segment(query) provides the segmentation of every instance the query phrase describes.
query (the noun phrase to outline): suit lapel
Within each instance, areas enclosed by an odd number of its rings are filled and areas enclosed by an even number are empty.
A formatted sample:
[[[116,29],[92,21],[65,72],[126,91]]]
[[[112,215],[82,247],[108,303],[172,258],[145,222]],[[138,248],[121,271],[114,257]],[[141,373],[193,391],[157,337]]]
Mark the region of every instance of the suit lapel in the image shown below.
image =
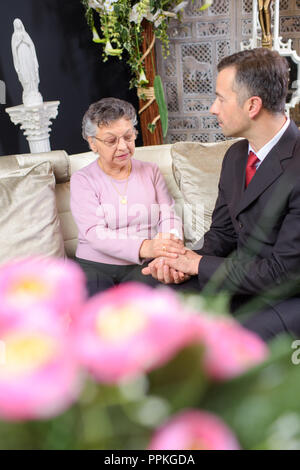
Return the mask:
[[[283,172],[282,161],[292,157],[296,136],[299,132],[295,124],[292,122],[277,144],[274,146],[261,164],[247,188],[248,189],[244,190],[245,184],[245,172],[247,160],[247,156],[240,159],[241,162],[237,170],[241,172],[239,176],[239,181],[242,181],[241,193],[241,198],[237,206],[235,217],[248,206],[274,182]],[[246,153],[248,150],[248,145],[247,147]]]

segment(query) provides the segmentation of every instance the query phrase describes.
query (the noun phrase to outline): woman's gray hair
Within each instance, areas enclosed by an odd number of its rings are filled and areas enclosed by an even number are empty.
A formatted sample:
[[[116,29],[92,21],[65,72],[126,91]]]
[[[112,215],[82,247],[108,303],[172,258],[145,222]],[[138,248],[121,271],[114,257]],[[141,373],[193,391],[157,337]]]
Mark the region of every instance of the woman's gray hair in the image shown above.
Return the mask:
[[[122,118],[133,121],[131,122],[134,127],[137,123],[137,117],[135,109],[129,102],[115,98],[104,98],[90,105],[83,118],[82,127],[82,135],[85,140],[88,140],[88,137],[95,137],[99,126],[107,126],[113,122]]]

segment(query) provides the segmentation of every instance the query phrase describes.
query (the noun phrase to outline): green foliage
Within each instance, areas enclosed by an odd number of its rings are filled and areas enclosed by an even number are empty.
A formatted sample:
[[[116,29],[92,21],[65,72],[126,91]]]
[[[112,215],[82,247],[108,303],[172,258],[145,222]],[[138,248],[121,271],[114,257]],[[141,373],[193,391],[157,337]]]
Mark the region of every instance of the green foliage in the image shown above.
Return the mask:
[[[200,397],[204,395],[207,387],[207,379],[201,368],[201,363],[203,352],[203,346],[200,344],[195,344],[181,350],[172,360],[162,367],[151,372],[148,377],[149,381],[149,393],[162,397],[166,399],[170,408],[170,412],[174,413],[184,408],[188,402],[190,407],[195,407],[199,402]]]
[[[154,133],[156,126],[155,124],[149,123],[147,127],[150,132],[153,133]]]
[[[159,110],[160,117],[162,128],[163,135],[165,138],[167,133],[168,127],[168,113],[167,106],[165,100],[164,92],[162,83],[160,75],[156,75],[154,81],[154,89],[155,97]]]
[[[221,384],[213,384],[200,405],[207,409],[218,414],[233,430],[238,437],[243,449],[277,449],[300,448],[300,380],[299,367],[292,362],[291,338],[283,336],[271,342],[271,356],[266,362],[235,379]],[[288,421],[294,423],[293,431],[287,425]]]
[[[139,86],[139,75],[144,66],[141,60],[141,47],[143,27],[142,22],[144,18],[152,24],[156,38],[161,41],[163,48],[163,52],[165,56],[169,55],[169,45],[168,26],[170,18],[176,17],[180,20],[182,11],[185,6],[181,0],[87,0],[81,0],[85,10],[85,15],[91,30],[95,29],[101,41],[104,45],[102,52],[103,60],[107,60],[109,56],[116,55],[120,58],[125,58],[132,72],[132,79],[130,83],[131,87],[135,87]],[[209,2],[206,2],[201,8],[207,8]],[[108,42],[110,47],[105,47]],[[118,52],[113,52],[114,48]],[[175,9],[178,5],[179,10]]]
[[[170,18],[176,17],[180,19],[181,11],[186,4],[179,0],[105,0],[81,0],[86,12],[86,19],[93,33],[93,41],[100,44],[102,48],[102,58],[104,62],[111,56],[115,56],[121,59],[125,59],[130,68],[132,77],[129,84],[130,88],[137,87],[144,87],[146,82],[140,78],[144,76],[144,67],[141,50],[142,44],[143,22],[144,18],[152,24],[155,37],[161,41],[163,49],[163,54],[165,57],[169,55],[169,46],[168,25]],[[155,96],[158,104],[163,130],[163,135],[166,136],[168,115],[162,85],[156,79],[155,90]],[[149,124],[148,128],[150,132],[154,132],[155,128],[155,124]],[[176,6],[180,9],[177,11]]]
[[[300,449],[300,380],[299,367],[292,362],[292,339],[287,336],[281,336],[270,344],[271,355],[265,362],[234,379],[218,383],[208,379],[201,368],[202,351],[199,345],[191,346],[181,351],[167,364],[145,376],[141,376],[130,382],[114,386],[105,386],[88,380],[79,400],[74,406],[58,417],[44,421],[18,422],[0,422],[0,449],[131,449],[146,448],[154,430],[178,410],[192,407],[216,413],[232,429],[243,449]]]
[[[199,11],[202,11],[206,9],[212,5],[213,1],[214,0],[205,0],[203,4],[199,9]]]
[[[92,10],[89,6],[88,4],[88,0],[81,0],[82,3],[85,8],[85,15],[87,22],[91,29],[93,29],[94,25],[93,11]]]

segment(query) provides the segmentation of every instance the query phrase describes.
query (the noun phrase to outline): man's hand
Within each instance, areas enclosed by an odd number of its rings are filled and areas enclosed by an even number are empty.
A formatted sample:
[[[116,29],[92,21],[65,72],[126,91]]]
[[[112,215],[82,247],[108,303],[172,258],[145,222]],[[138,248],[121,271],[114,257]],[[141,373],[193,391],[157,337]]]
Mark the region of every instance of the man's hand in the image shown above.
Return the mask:
[[[190,276],[171,268],[166,264],[164,264],[164,258],[160,257],[162,258],[157,258],[150,262],[147,267],[142,269],[142,273],[145,275],[150,275],[161,282],[165,284],[169,284],[173,283],[178,284],[184,282],[190,278]]]
[[[191,276],[192,275],[197,275],[198,273],[199,263],[202,257],[202,256],[198,254],[191,250],[186,249],[185,254],[181,254],[175,259],[168,258],[164,258],[164,263],[169,266],[169,267],[186,274]]]

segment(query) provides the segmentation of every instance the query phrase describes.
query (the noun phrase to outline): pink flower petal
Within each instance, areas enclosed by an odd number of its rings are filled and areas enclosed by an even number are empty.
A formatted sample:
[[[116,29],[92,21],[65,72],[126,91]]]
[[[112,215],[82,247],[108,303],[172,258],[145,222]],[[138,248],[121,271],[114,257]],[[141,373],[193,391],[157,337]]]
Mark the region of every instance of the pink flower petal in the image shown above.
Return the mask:
[[[0,267],[0,321],[6,317],[26,315],[28,317],[32,308],[38,305],[43,305],[65,318],[66,322],[78,312],[85,298],[85,281],[84,274],[76,263],[69,260],[64,260],[53,258],[28,258],[8,263]]]
[[[208,375],[217,380],[224,380],[232,378],[244,372],[254,366],[264,361],[268,355],[268,350],[267,346],[258,336],[244,328],[233,319],[225,317],[220,317],[202,318],[198,316],[199,338],[205,344],[204,366]]]
[[[114,383],[152,369],[168,361],[178,350],[191,341],[194,336],[194,327],[190,316],[186,315],[175,294],[168,289],[154,290],[144,285],[131,283],[121,285],[95,297],[90,300],[75,324],[76,347],[79,359],[99,381]]]
[[[40,322],[26,321],[26,316],[11,319],[0,326],[0,336],[4,349],[4,358],[0,363],[0,415],[2,419],[19,420],[43,418],[56,415],[66,409],[77,397],[80,391],[79,366],[75,359],[70,335],[59,320],[57,314],[43,309]],[[34,318],[39,317],[35,312],[31,312]]]
[[[231,431],[220,418],[210,413],[193,409],[186,410],[174,416],[165,424],[161,428],[157,430],[152,438],[148,448],[150,450],[239,450],[239,445],[235,437]]]

